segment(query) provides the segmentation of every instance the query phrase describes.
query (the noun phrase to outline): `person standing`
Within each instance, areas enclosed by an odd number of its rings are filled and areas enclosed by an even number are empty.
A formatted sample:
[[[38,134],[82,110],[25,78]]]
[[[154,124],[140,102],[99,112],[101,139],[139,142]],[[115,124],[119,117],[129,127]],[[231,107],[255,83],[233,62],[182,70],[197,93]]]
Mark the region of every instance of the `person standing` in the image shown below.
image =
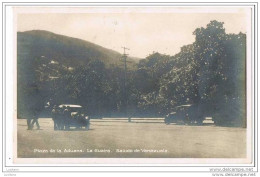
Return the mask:
[[[31,129],[33,129],[35,122],[38,130],[40,129],[39,121],[38,123],[38,118],[37,111],[34,111],[33,120],[31,124]]]
[[[69,130],[70,126],[69,123],[70,125],[71,114],[69,108],[70,107],[66,107],[64,110],[63,114],[65,119],[64,118],[65,122],[64,120],[65,124],[65,129],[68,130]]]
[[[60,130],[64,130],[64,129],[66,125],[66,118],[64,114],[64,112],[66,108],[65,106],[61,106],[63,107],[58,109],[58,113],[57,117],[58,115],[59,125],[60,125],[59,128]]]
[[[27,128],[28,126],[27,130],[32,130],[32,119],[33,115],[32,114],[28,114],[26,115],[27,119]],[[27,109],[31,109],[31,107],[27,107]]]
[[[58,125],[57,120],[58,122],[57,117],[58,119],[57,113],[58,109],[57,111],[57,107],[55,104],[54,106],[51,113],[53,121],[54,121],[54,130],[57,130],[58,129]]]
[[[27,130],[32,130],[31,122],[32,120],[30,116],[28,116],[27,119],[27,126],[28,126]]]

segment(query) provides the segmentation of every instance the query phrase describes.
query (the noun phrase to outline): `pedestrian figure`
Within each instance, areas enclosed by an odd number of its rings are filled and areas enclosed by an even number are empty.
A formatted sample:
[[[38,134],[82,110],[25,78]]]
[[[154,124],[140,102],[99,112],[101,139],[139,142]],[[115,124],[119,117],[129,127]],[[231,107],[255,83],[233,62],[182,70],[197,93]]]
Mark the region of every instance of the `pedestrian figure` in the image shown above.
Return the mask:
[[[51,113],[53,121],[54,121],[54,130],[57,130],[58,128],[58,119],[57,112],[58,114],[57,110],[58,112],[57,107],[55,104],[54,106]]]
[[[90,129],[90,117],[87,117],[86,121],[86,125],[85,129],[88,130]]]
[[[31,124],[31,129],[33,129],[35,122],[36,124],[37,128],[39,131],[40,127],[38,120],[38,117],[36,113],[36,111],[33,116],[33,120]]]
[[[31,130],[32,128],[31,124],[32,120],[30,116],[27,118],[27,126],[28,126],[27,130]]]
[[[64,127],[62,119],[63,118],[62,115],[62,109],[59,107],[57,107],[56,112],[56,122],[57,128],[58,130],[62,130]]]
[[[73,116],[73,118],[76,123],[76,129],[82,128],[82,119],[83,121],[82,116],[79,112],[77,113]]]
[[[60,126],[60,130],[64,130],[64,128],[66,125],[66,118],[64,112],[66,108],[67,107],[63,106],[62,107],[58,109],[58,118]]]
[[[31,125],[32,121],[32,115],[30,114],[28,114],[26,115],[27,119],[27,128],[28,126],[27,130],[32,130],[32,123]],[[29,109],[31,109],[31,107],[26,107]]]
[[[63,113],[65,122],[65,129],[68,130],[69,128],[69,124],[71,117],[70,110],[69,112],[69,107],[66,107],[66,108]]]

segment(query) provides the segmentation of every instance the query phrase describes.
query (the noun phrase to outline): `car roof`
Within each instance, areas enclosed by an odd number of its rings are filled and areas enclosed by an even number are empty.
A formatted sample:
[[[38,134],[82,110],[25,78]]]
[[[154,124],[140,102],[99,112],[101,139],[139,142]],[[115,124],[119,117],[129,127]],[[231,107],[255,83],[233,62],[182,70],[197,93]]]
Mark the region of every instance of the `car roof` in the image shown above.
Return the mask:
[[[58,106],[62,108],[63,106],[77,108],[81,108],[83,107],[79,105],[69,104],[62,104]]]

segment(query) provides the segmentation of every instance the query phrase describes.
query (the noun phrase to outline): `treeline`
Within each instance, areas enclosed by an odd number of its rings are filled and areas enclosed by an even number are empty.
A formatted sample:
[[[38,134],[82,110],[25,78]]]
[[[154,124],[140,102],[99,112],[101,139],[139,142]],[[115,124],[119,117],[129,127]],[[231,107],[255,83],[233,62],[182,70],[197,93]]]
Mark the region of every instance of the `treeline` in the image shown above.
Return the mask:
[[[124,116],[147,116],[152,117],[163,116],[172,111],[174,107],[185,104],[192,104],[196,105],[201,117],[211,116],[218,125],[245,126],[246,118],[245,109],[245,98],[246,90],[245,73],[246,51],[246,35],[242,33],[236,34],[226,34],[223,23],[215,21],[211,21],[206,28],[199,28],[194,31],[195,38],[195,42],[189,45],[183,46],[178,54],[171,56],[154,53],[139,62],[135,68],[127,71],[126,90],[124,88],[124,69],[116,65],[111,65],[108,67],[104,61],[98,60],[92,60],[87,65],[74,67],[64,66],[60,63],[50,60],[43,59],[41,56],[35,58],[34,63],[27,64],[27,71],[19,70],[19,61],[18,64],[18,117],[24,117],[29,116],[34,112],[44,112],[46,104],[52,105],[65,103],[78,104],[82,105],[91,116],[96,117],[109,116],[113,117]]]

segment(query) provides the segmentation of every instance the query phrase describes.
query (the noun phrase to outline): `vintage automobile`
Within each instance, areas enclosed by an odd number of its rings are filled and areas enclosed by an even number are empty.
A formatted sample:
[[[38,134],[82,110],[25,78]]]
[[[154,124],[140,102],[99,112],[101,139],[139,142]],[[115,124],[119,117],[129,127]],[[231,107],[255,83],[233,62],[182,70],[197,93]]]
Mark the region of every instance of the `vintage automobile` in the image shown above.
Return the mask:
[[[59,129],[64,129],[68,130],[72,127],[74,127],[77,129],[82,129],[83,127],[87,130],[89,130],[90,124],[90,120],[88,116],[87,117],[83,110],[82,106],[78,105],[68,104],[62,104],[58,106],[61,111],[59,120],[57,122]],[[66,112],[65,110],[66,108]],[[64,113],[65,112],[67,113]]]
[[[203,120],[203,119],[198,110],[198,107],[195,105],[188,104],[186,105],[182,105],[175,107],[173,111],[166,115],[164,121],[167,125],[171,123],[180,124],[202,124]]]

